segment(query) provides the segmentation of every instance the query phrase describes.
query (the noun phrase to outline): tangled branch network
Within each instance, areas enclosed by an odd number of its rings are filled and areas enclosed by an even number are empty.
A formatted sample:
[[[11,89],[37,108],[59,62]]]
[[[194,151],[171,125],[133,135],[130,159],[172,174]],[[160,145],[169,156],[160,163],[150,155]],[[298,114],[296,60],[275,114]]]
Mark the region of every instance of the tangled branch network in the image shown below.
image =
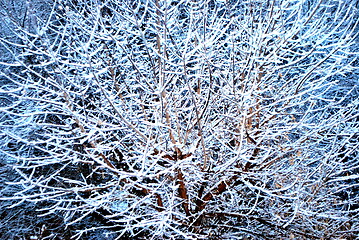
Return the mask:
[[[54,214],[61,216],[64,226],[73,227],[73,239],[84,239],[90,231],[104,231],[118,239],[270,239],[286,238],[307,239],[339,238],[354,239],[358,237],[359,120],[358,63],[358,5],[356,1],[322,0],[254,0],[250,1],[214,0],[62,0],[54,1],[40,0],[27,2],[25,18],[15,18],[10,5],[3,7],[4,24],[10,29],[0,39],[2,53],[0,93],[0,143],[3,162],[19,175],[8,183],[18,190],[11,192],[7,186],[2,201],[13,201],[13,206],[25,202],[37,203],[39,213],[45,218]]]

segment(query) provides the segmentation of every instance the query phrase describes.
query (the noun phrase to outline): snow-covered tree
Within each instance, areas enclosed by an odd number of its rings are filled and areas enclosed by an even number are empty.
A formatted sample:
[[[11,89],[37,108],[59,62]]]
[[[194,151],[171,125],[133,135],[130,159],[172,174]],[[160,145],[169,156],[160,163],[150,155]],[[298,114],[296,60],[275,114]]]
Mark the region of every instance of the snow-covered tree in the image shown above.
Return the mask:
[[[10,183],[22,188],[7,199],[38,203],[42,215],[60,214],[68,226],[89,222],[89,218],[98,218],[98,224],[81,225],[74,237],[80,239],[89,231],[107,232],[119,238],[183,239],[226,239],[319,238],[358,237],[358,171],[359,105],[358,78],[348,78],[357,70],[356,53],[354,49],[358,17],[355,1],[324,0],[261,0],[241,1],[219,0],[178,1],[166,0],[64,0],[43,2],[38,5],[28,3],[26,20],[31,24],[21,25],[21,21],[12,20],[13,32],[19,40],[14,42],[2,36],[0,43],[11,59],[3,62],[1,78],[7,81],[1,85],[1,93],[9,100],[0,106],[2,150],[21,179]],[[8,10],[6,19],[11,20],[11,14]]]

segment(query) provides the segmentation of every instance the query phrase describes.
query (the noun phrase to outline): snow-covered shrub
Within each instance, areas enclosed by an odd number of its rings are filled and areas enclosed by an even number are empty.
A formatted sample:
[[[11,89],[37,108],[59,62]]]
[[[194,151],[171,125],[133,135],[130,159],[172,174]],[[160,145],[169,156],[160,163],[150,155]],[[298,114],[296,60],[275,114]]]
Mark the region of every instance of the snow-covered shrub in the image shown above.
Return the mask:
[[[149,237],[153,239],[240,239],[248,237],[256,239],[270,239],[280,237],[313,239],[357,236],[358,190],[358,79],[353,79],[349,86],[344,78],[355,70],[355,54],[352,50],[357,24],[357,11],[350,1],[327,1],[271,0],[246,1],[96,0],[63,0],[50,3],[46,17],[37,15],[34,5],[28,8],[31,29],[19,25],[14,30],[22,40],[16,45],[4,38],[0,42],[7,49],[15,48],[14,60],[2,63],[6,67],[1,76],[11,83],[2,85],[1,92],[14,100],[0,109],[3,119],[0,127],[3,138],[3,152],[17,161],[12,166],[21,177],[20,181],[10,183],[22,186],[22,190],[13,194],[11,200],[47,203],[40,211],[45,214],[61,214],[68,226],[86,222],[90,218],[101,218],[100,224],[79,229],[74,237],[81,238],[89,231],[109,231],[119,238]]]

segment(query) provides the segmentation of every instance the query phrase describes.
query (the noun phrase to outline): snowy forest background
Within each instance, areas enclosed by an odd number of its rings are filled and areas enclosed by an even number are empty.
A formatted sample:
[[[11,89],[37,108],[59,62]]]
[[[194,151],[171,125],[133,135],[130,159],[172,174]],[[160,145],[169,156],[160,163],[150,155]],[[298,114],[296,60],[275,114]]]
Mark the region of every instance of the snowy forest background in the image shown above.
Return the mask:
[[[358,0],[181,0],[0,0],[0,239],[355,239],[359,238],[359,74]]]

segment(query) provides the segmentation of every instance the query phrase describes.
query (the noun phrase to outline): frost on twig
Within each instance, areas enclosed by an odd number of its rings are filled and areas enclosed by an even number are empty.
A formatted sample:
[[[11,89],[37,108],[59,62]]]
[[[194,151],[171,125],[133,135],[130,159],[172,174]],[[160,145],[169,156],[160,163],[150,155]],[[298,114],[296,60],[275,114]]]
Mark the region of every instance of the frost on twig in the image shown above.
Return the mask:
[[[358,68],[354,46],[358,25],[355,1],[284,0],[280,1],[171,1],[64,0],[50,3],[47,17],[31,14],[36,27],[29,30],[5,11],[18,42],[1,36],[0,44],[11,58],[1,62],[1,78],[5,80],[0,87],[0,128],[2,151],[20,178],[9,183],[22,187],[6,199],[42,203],[45,214],[61,214],[68,226],[81,226],[76,237],[80,239],[86,232],[107,229],[119,237],[150,236],[154,239],[213,238],[220,236],[231,239],[247,236],[264,239],[291,235],[311,239],[327,237],[354,237],[358,226],[354,219],[358,216],[358,79],[346,80]],[[91,219],[101,219],[96,226],[85,226]]]

